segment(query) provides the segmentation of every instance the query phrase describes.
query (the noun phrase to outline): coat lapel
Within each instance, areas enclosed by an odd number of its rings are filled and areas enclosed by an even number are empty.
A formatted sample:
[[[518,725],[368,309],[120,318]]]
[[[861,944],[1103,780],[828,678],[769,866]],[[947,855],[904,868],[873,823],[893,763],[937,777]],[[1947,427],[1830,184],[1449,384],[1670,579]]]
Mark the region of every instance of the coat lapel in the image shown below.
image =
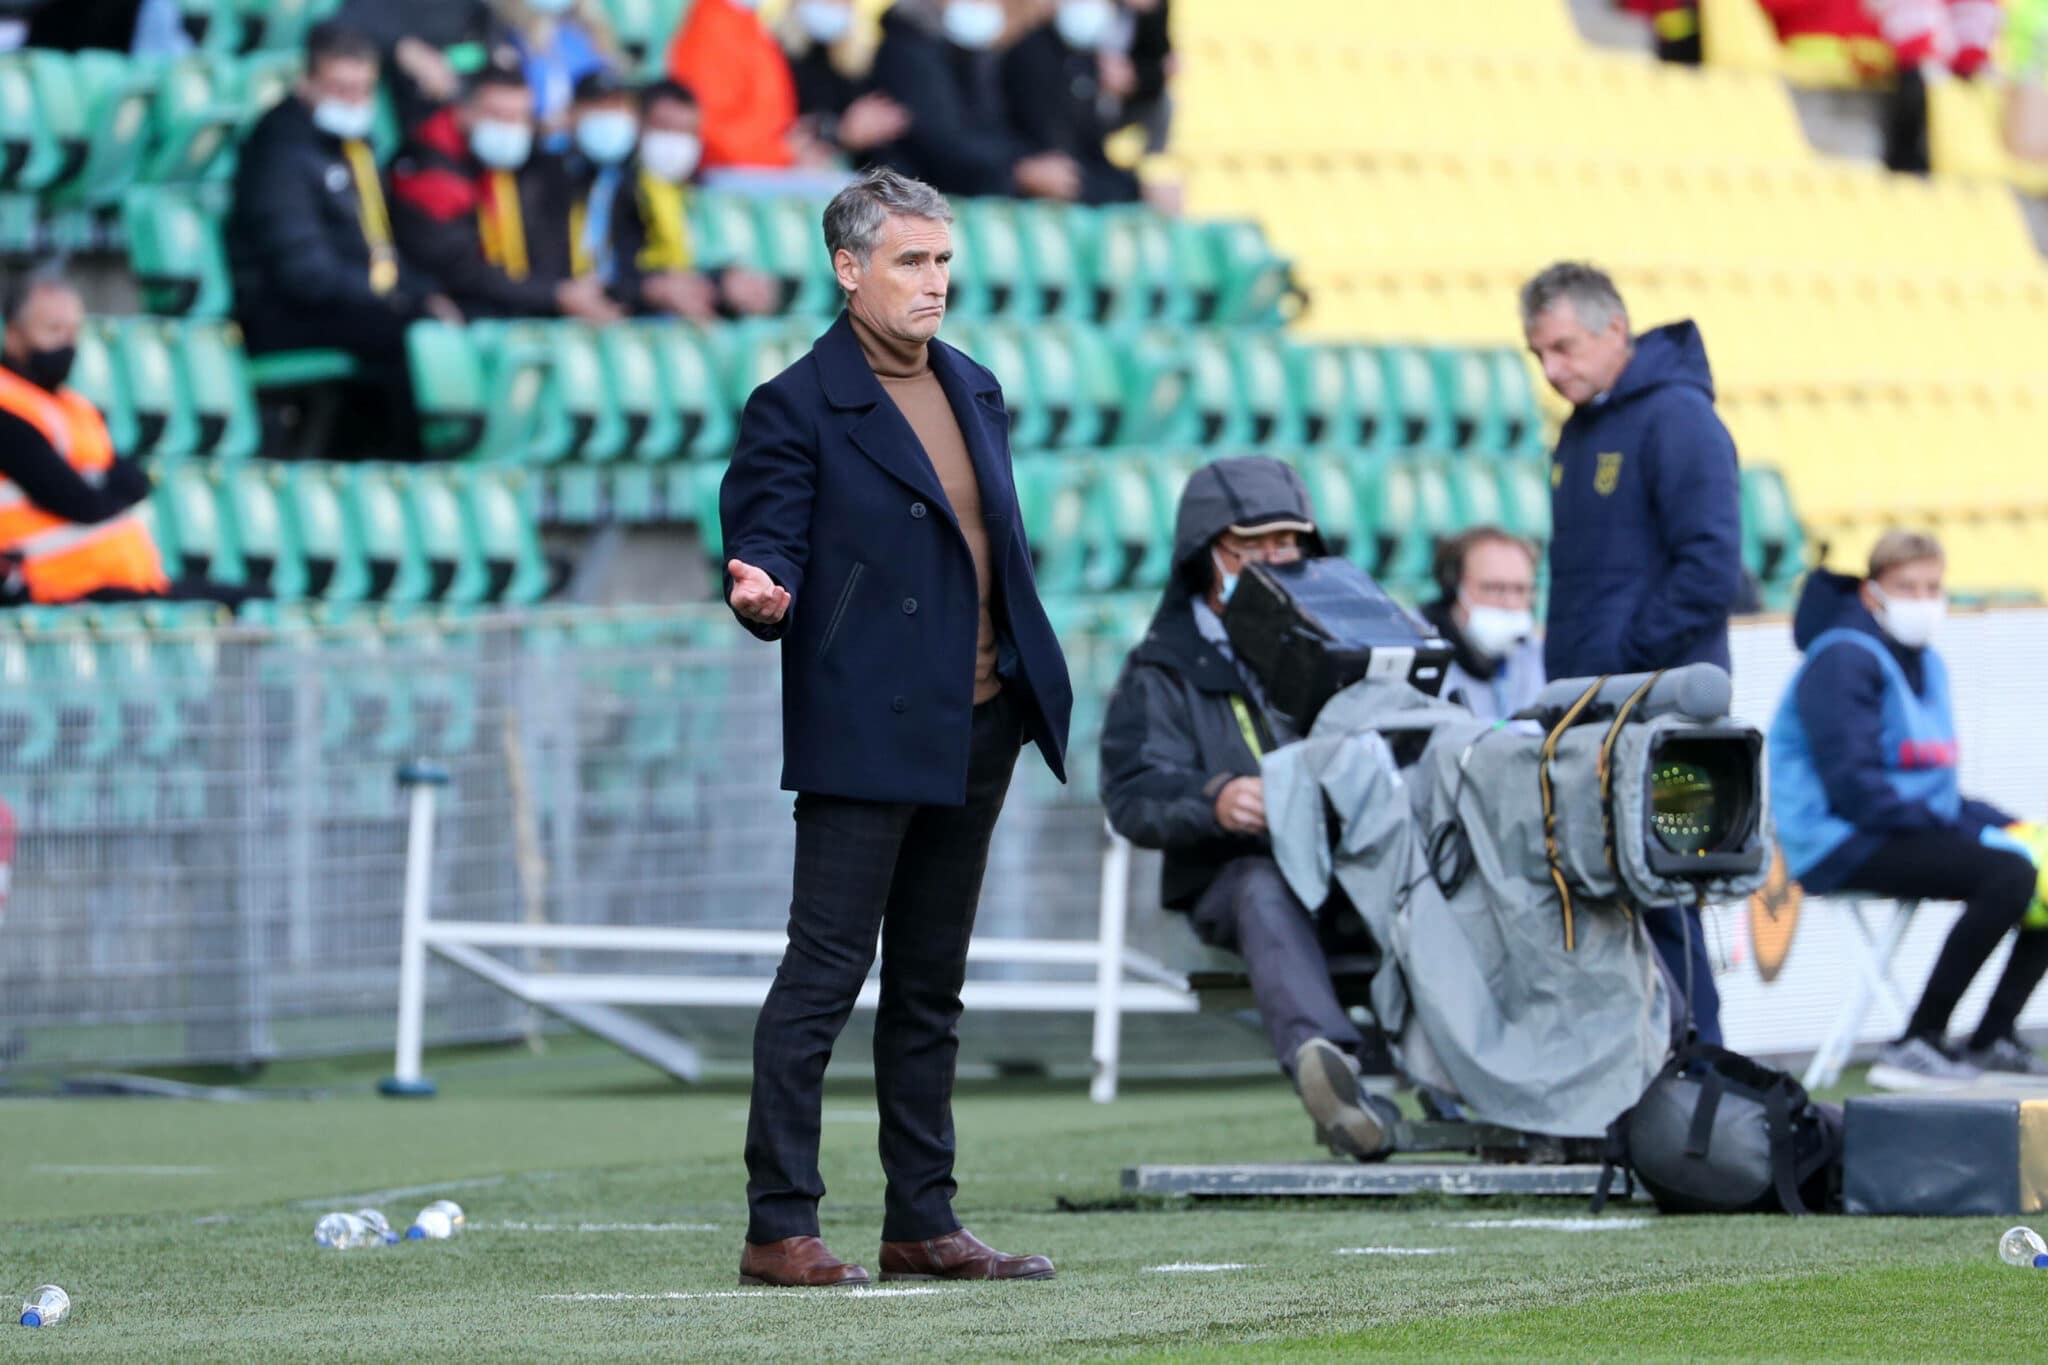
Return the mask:
[[[959,425],[977,477],[984,522],[992,527],[1013,525],[1016,519],[1009,462],[998,453],[1004,448],[996,439],[997,431],[1007,433],[1008,417],[1001,403],[999,388],[952,347],[936,342],[930,348],[931,362]]]
[[[830,406],[842,413],[850,441],[883,470],[941,508],[948,507],[941,484],[910,427],[866,362],[845,312],[814,346],[823,392]]]

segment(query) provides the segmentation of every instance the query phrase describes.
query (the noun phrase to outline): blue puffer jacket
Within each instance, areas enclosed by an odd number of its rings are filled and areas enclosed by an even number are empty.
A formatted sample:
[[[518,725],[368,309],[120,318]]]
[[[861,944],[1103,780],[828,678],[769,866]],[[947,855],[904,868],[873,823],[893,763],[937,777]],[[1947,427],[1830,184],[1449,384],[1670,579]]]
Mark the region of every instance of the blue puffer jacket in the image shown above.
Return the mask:
[[[1727,618],[1742,584],[1739,479],[1734,443],[1714,411],[1712,378],[1698,329],[1687,320],[1639,335],[1631,360],[1609,395],[1577,409],[1564,425],[1553,460],[1551,579],[1545,653],[1547,677],[1564,678],[1642,671],[1706,661],[1729,668]]]
[[[1956,828],[1973,835],[2014,818],[1989,804],[1962,798],[1957,781],[1958,748],[1945,666],[1936,650],[1902,646],[1885,634],[1858,597],[1859,579],[1819,570],[1810,575],[1795,613],[1794,640],[1807,656],[1779,708],[1769,736],[1769,773],[1779,839],[1790,869],[1808,892],[1821,895],[1838,888],[1889,838],[1923,829]]]

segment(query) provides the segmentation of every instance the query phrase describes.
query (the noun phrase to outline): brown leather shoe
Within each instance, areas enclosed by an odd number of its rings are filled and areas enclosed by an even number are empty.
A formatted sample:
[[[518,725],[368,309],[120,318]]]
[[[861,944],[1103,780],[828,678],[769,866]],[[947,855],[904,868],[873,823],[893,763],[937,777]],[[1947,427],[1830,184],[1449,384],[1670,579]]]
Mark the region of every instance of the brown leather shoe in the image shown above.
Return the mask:
[[[809,1287],[835,1287],[868,1284],[871,1278],[863,1267],[842,1262],[815,1236],[796,1236],[765,1244],[744,1243],[740,1264],[739,1283],[744,1286]]]
[[[950,1279],[1019,1280],[1049,1279],[1055,1276],[1055,1265],[1043,1255],[1020,1256],[1004,1254],[980,1242],[971,1232],[963,1229],[943,1237],[921,1241],[883,1242],[881,1247],[880,1276],[883,1281]]]

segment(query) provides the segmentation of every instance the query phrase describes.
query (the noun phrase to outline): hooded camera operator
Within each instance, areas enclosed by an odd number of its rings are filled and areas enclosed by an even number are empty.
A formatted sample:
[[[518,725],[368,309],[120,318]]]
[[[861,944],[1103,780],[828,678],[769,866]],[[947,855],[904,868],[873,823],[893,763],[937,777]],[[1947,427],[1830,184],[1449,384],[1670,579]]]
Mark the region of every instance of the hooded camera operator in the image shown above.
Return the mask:
[[[1222,624],[1223,611],[1247,563],[1284,563],[1323,553],[1305,486],[1296,472],[1275,458],[1247,457],[1220,460],[1194,472],[1179,502],[1174,539],[1175,573],[1145,638],[1129,657],[1108,704],[1102,739],[1102,796],[1112,826],[1135,844],[1164,851],[1161,904],[1188,915],[1204,942],[1242,955],[1274,1053],[1333,1152],[1369,1156],[1387,1147],[1386,1134],[1363,1095],[1360,1075],[1390,1072],[1383,1040],[1362,1035],[1339,1001],[1327,963],[1332,952],[1361,946],[1362,926],[1340,892],[1321,907],[1305,907],[1290,891],[1272,856],[1259,773],[1261,756],[1298,738],[1282,715],[1267,705],[1259,682],[1235,657]]]

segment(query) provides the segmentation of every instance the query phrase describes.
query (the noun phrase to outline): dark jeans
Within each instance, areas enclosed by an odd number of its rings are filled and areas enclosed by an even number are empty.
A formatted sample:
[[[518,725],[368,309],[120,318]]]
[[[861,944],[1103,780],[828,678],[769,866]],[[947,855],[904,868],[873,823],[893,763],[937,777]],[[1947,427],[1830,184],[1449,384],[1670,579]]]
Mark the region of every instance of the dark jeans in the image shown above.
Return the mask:
[[[962,807],[880,803],[804,794],[796,801],[797,836],[788,946],[758,1020],[754,1037],[752,1098],[745,1149],[750,1243],[819,1234],[817,1206],[825,1191],[818,1167],[823,1077],[833,1046],[866,980],[881,935],[880,998],[873,1041],[882,1164],[887,1183],[883,1240],[926,1240],[959,1230],[952,1211],[954,1134],[950,1107],[967,951],[991,838],[1023,739],[1018,704],[1008,691],[974,709],[966,802]]]
[[[1974,836],[1952,829],[1903,833],[1884,844],[1845,880],[1844,889],[1903,899],[1961,900],[1965,906],[1938,957],[1906,1033],[1939,1042],[1963,993],[2006,933],[2016,927],[2035,896],[2037,873],[2031,861],[2014,851],[1984,847]],[[2014,1033],[2017,1018],[2048,966],[2048,931],[2020,931],[2009,959],[1970,1044],[1979,1048]]]
[[[1252,992],[1272,1048],[1283,1070],[1291,1076],[1295,1051],[1310,1038],[1323,1038],[1354,1054],[1360,1050],[1363,1038],[1340,1002],[1332,982],[1328,959],[1334,953],[1368,951],[1371,941],[1336,928],[1336,916],[1310,913],[1293,893],[1272,858],[1253,855],[1228,862],[1198,900],[1192,911],[1193,926],[1203,942],[1244,957]]]
[[[1719,1046],[1723,1040],[1719,1017],[1720,1002],[1698,908],[1686,906],[1654,907],[1644,913],[1644,922],[1656,950],[1672,979],[1675,997],[1682,996],[1687,983],[1687,959],[1686,936],[1690,934],[1691,988],[1691,1024],[1701,1041]]]

